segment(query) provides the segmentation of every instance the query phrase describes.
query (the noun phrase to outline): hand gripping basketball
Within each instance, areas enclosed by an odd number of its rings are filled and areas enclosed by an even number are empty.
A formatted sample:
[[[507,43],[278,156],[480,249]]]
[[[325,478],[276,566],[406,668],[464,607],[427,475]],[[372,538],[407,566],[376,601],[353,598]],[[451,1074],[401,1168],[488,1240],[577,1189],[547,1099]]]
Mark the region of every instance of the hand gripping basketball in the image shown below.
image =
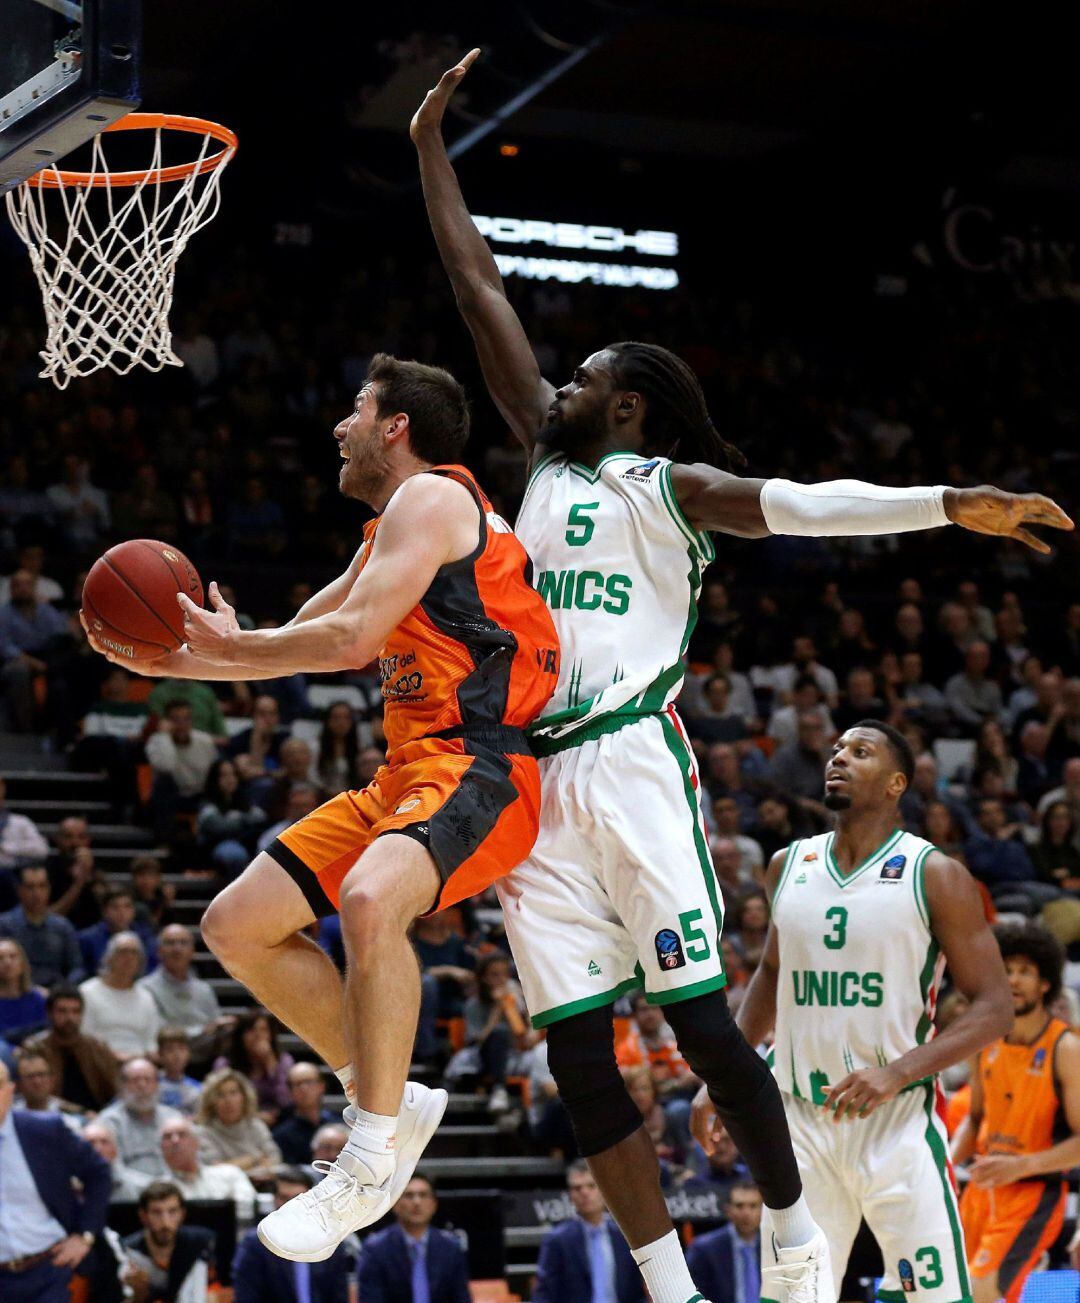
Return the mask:
[[[184,641],[192,652],[221,663],[230,663],[237,658],[239,636],[241,632],[234,609],[223,599],[216,581],[211,581],[207,594],[215,611],[208,611],[193,602],[183,592],[176,595],[183,615]]]

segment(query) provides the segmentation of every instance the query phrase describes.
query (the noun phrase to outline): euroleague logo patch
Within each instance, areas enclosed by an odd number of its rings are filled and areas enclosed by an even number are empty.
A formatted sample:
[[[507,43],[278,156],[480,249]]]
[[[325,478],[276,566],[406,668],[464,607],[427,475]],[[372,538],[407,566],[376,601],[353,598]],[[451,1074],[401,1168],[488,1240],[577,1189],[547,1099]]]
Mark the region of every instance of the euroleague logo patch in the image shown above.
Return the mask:
[[[660,463],[658,458],[632,467],[619,476],[623,479],[643,482],[649,479]]]
[[[673,929],[662,929],[655,936],[655,946],[658,963],[661,969],[672,970],[685,966],[686,961],[678,934]]]
[[[906,856],[901,854],[892,857],[885,862],[880,873],[880,879],[886,881],[901,881],[906,864]]]
[[[898,1273],[902,1289],[906,1293],[911,1292],[915,1292],[916,1286],[912,1265],[909,1260],[902,1258],[898,1264]]]

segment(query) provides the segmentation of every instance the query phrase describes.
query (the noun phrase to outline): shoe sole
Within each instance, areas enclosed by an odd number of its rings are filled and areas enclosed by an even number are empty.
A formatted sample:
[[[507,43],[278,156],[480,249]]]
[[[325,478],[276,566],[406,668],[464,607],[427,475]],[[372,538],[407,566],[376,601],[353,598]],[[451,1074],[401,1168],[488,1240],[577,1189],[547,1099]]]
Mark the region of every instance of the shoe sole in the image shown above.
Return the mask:
[[[276,1256],[290,1261],[305,1262],[324,1261],[332,1255],[347,1236],[378,1220],[397,1202],[412,1176],[420,1157],[439,1125],[448,1105],[449,1094],[443,1089],[432,1090],[417,1114],[412,1130],[402,1144],[398,1162],[385,1201],[374,1215],[367,1218],[351,1229],[338,1243],[323,1251],[304,1253],[287,1251],[276,1244],[264,1231],[265,1217],[257,1226],[257,1234],[261,1243]],[[405,1151],[416,1149],[411,1162],[405,1159]],[[422,1142],[416,1147],[417,1139]]]

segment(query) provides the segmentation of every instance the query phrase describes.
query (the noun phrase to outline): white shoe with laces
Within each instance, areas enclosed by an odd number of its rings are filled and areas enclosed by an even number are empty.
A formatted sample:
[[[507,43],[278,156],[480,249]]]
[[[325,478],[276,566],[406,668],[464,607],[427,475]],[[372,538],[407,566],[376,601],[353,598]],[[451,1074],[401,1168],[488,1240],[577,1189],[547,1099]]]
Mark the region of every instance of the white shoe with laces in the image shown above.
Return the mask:
[[[801,1246],[782,1248],[777,1246],[774,1234],[771,1238],[772,1264],[762,1266],[761,1303],[836,1303],[837,1297],[832,1274],[830,1251],[824,1234],[819,1230],[809,1242]]]
[[[265,1217],[257,1228],[260,1241],[277,1256],[293,1261],[310,1262],[326,1260],[347,1236],[381,1218],[397,1202],[411,1178],[422,1153],[440,1123],[448,1102],[447,1091],[430,1089],[419,1083],[409,1082],[403,1096],[395,1142],[396,1158],[394,1171],[379,1185],[374,1185],[371,1171],[351,1153],[342,1152],[334,1163],[318,1161],[313,1165],[326,1176],[311,1190],[295,1198]],[[355,1119],[355,1111],[350,1104],[342,1115],[351,1126]]]

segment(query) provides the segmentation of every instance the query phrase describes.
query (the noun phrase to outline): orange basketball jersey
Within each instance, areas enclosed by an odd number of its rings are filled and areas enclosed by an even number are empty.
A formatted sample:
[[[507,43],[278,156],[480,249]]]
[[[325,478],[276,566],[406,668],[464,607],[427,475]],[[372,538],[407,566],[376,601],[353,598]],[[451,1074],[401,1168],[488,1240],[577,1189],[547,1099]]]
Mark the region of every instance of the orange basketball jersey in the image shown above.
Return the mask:
[[[421,600],[391,634],[379,657],[389,759],[402,746],[423,737],[481,736],[504,727],[522,729],[536,718],[556,688],[559,666],[558,638],[547,606],[531,586],[532,564],[521,542],[496,512],[469,471],[459,465],[433,466],[430,472],[460,481],[473,495],[480,514],[478,546],[466,557],[441,567]],[[365,526],[365,562],[377,545],[378,517]]]
[[[984,1139],[979,1148],[983,1153],[1020,1154],[1046,1150],[1066,1136],[1067,1130],[1054,1077],[1055,1050],[1058,1042],[1069,1027],[1059,1019],[1050,1019],[1040,1037],[1030,1045],[1013,1045],[1000,1040],[979,1055],[979,1075],[983,1091]]]

